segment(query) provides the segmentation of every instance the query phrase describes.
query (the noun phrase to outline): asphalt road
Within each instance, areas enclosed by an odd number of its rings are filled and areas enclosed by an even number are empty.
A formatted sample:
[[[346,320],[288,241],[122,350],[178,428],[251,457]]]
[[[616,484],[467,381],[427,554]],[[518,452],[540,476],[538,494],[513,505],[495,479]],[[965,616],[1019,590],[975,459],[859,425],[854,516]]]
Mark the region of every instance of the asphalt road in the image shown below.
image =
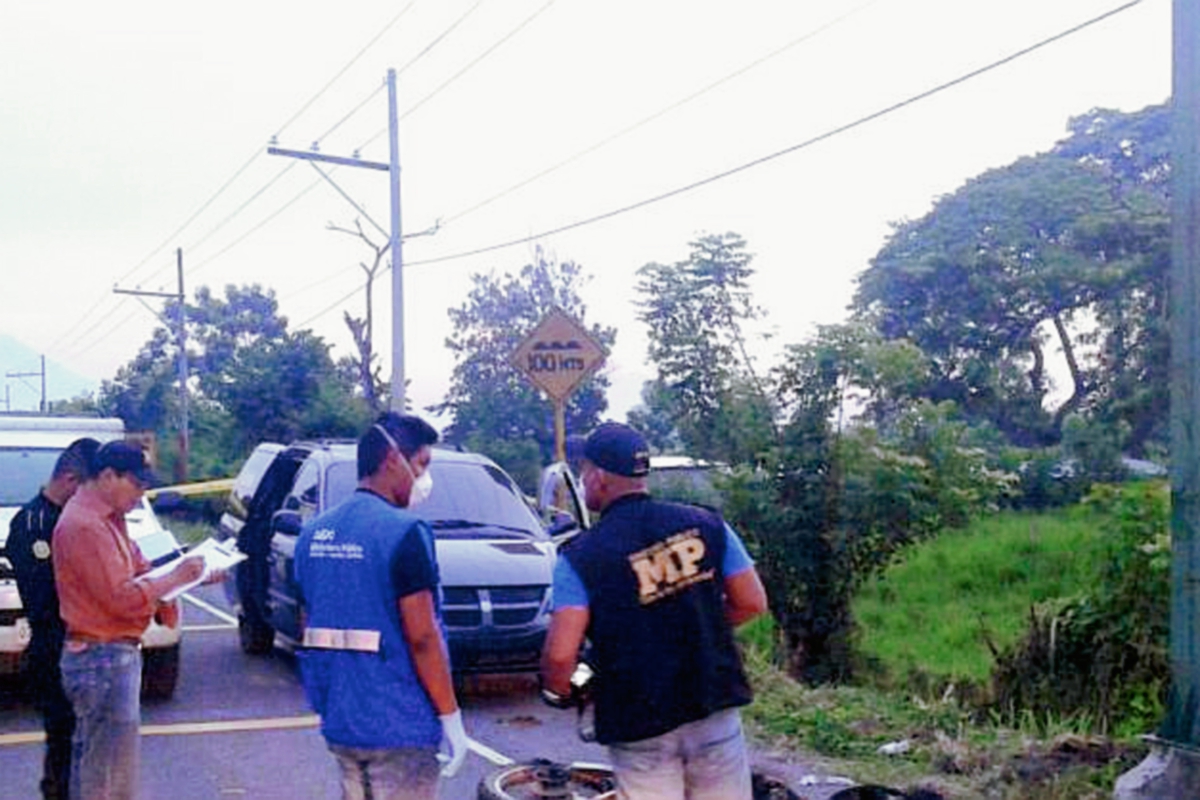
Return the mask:
[[[147,799],[202,800],[209,798],[251,798],[293,800],[340,797],[337,769],[317,730],[317,721],[306,706],[293,657],[278,649],[268,658],[242,654],[235,629],[219,587],[206,587],[187,596],[180,685],[171,701],[143,703],[142,797]],[[605,762],[604,749],[578,740],[574,714],[549,709],[538,701],[533,676],[482,676],[461,680],[459,694],[469,735],[495,751],[520,761],[540,757],[561,761]],[[19,683],[0,682],[0,797],[37,798],[42,756],[40,719],[28,702]],[[472,754],[460,774],[442,784],[441,797],[447,800],[473,800],[480,779],[496,768],[482,757]],[[769,767],[799,787],[805,773],[802,765],[770,762]],[[801,788],[802,795],[815,800],[828,796],[837,786],[828,784]]]

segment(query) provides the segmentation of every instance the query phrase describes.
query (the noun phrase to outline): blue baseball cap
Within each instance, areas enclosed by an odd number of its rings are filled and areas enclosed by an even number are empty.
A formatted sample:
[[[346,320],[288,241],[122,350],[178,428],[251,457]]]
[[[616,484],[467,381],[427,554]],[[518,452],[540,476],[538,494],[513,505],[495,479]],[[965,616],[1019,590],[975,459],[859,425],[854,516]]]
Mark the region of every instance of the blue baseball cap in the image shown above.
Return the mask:
[[[607,421],[592,431],[585,441],[582,454],[584,458],[604,471],[627,477],[644,477],[650,473],[650,458],[649,447],[644,437],[634,429],[624,424]]]

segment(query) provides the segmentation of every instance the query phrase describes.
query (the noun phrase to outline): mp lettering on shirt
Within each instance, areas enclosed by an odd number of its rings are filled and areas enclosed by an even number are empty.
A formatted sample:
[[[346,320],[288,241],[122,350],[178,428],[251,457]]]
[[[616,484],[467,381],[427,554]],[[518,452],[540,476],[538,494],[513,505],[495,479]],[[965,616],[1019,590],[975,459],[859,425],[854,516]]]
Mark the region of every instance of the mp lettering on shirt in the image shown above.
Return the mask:
[[[659,543],[630,555],[629,562],[638,579],[640,604],[647,605],[673,595],[697,583],[712,579],[715,571],[711,569],[701,571],[699,565],[706,552],[706,545],[698,529],[693,528],[674,535]]]
[[[329,528],[323,528],[314,532],[309,548],[309,556],[315,559],[319,558],[351,560],[365,560],[365,553],[363,547],[356,543],[340,543],[336,541],[336,530]]]

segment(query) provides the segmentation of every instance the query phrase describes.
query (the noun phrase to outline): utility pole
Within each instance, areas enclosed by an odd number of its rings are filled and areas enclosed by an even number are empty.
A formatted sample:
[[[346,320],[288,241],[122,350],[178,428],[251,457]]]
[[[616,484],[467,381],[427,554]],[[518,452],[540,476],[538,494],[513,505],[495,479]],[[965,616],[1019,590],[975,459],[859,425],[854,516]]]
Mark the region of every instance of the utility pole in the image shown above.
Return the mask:
[[[403,415],[405,408],[403,271],[400,200],[400,174],[398,132],[398,114],[395,69],[389,69],[387,75],[389,118],[389,169],[390,189],[391,243],[393,258],[392,283],[393,291],[392,356],[393,367],[391,379],[390,406],[392,411]]]
[[[134,296],[170,330],[174,327],[178,353],[177,359],[180,397],[180,411],[178,441],[179,447],[179,457],[176,462],[174,476],[177,482],[182,483],[188,481],[188,463],[190,448],[189,396],[187,385],[189,371],[186,347],[186,314],[183,275],[183,263],[182,248],[176,248],[178,290],[174,293],[122,289],[114,287],[114,293]],[[154,297],[177,300],[177,313],[174,320],[168,319],[140,299],[144,297]]]
[[[363,161],[356,151],[351,158],[326,155],[317,152],[315,142],[311,151],[301,151],[281,148],[272,143],[267,153],[306,160],[348,202],[378,230],[387,234],[390,241],[388,247],[392,252],[392,371],[390,387],[390,409],[403,414],[405,407],[403,277],[401,251],[400,178],[396,81],[396,71],[390,68],[387,73],[389,128],[389,163]],[[327,163],[339,166],[350,166],[389,172],[390,188],[390,231],[386,232],[319,167],[317,163]]]
[[[177,322],[178,364],[180,387],[180,425],[178,437],[180,454],[176,469],[176,479],[178,483],[187,483],[190,447],[189,394],[187,387],[189,371],[186,343],[186,315],[182,249],[177,247],[177,272],[179,301],[177,307]]]
[[[1196,55],[1196,37],[1200,35],[1200,7],[1192,0],[1174,0],[1173,13],[1172,201],[1171,330],[1172,576],[1171,639],[1172,691],[1164,733],[1171,741],[1200,748],[1200,618],[1200,431],[1200,344],[1200,190],[1200,86],[1200,63]]]
[[[1171,532],[1172,552],[1170,628],[1171,685],[1167,713],[1153,751],[1140,765],[1120,777],[1113,796],[1122,800],[1195,797],[1200,781],[1200,140],[1200,61],[1195,50],[1200,31],[1200,5],[1193,0],[1173,0],[1173,63],[1171,171],[1172,243],[1170,277]]]
[[[45,358],[44,354],[40,356],[40,372],[10,372],[6,373],[6,377],[15,378],[36,377],[40,377],[41,382],[40,389],[40,398],[39,411],[43,414],[47,413],[46,375]],[[6,403],[7,401],[7,385],[6,387]]]

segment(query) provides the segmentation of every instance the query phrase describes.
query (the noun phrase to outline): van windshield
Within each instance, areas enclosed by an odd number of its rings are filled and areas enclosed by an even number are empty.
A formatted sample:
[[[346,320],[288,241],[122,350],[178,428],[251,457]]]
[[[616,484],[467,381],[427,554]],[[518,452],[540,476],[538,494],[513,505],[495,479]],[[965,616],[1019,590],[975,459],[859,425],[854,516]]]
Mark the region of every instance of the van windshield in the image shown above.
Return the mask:
[[[21,506],[36,496],[42,486],[49,481],[54,465],[62,450],[57,448],[0,448],[0,506]]]
[[[463,463],[448,463],[435,460],[430,465],[435,487],[428,500],[418,508],[417,514],[425,519],[463,521],[528,533],[532,538],[543,539],[546,535],[538,519],[520,497],[519,490],[505,473],[490,465]],[[357,484],[355,462],[336,462],[328,468],[326,498],[330,507],[340,503],[352,494]]]

